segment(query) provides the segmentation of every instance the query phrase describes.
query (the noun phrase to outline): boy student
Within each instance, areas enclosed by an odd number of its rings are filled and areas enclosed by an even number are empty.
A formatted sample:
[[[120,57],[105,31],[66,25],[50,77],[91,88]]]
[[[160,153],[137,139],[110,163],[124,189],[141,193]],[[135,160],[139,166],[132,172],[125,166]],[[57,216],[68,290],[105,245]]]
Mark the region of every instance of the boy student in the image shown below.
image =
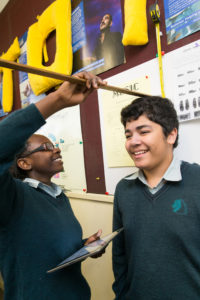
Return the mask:
[[[127,151],[138,168],[137,172],[121,180],[116,187],[114,206],[114,219],[113,224],[114,230],[123,226],[124,230],[113,242],[113,266],[115,278],[113,289],[116,295],[116,300],[200,300],[200,294],[200,165],[192,164],[176,159],[173,154],[173,150],[178,144],[178,122],[176,112],[170,100],[157,97],[148,97],[137,99],[121,111],[121,120],[125,129],[126,142],[125,143]]]
[[[82,233],[81,227],[74,215],[68,199],[59,187],[51,182],[52,176],[63,170],[63,163],[60,149],[54,147],[50,140],[44,136],[33,133],[45,123],[45,119],[54,113],[64,108],[79,104],[84,101],[89,94],[101,84],[105,84],[101,79],[88,73],[82,72],[74,77],[86,79],[86,85],[72,84],[68,82],[64,82],[59,89],[53,92],[35,104],[31,104],[27,108],[16,111],[0,122],[0,253],[0,268],[4,281],[4,300],[90,300],[90,288],[81,273],[80,263],[48,275],[47,271],[83,246]],[[88,239],[85,244],[98,239],[102,231],[100,230]],[[12,168],[13,175],[19,179],[13,178],[8,170],[13,162],[15,156],[15,162]]]

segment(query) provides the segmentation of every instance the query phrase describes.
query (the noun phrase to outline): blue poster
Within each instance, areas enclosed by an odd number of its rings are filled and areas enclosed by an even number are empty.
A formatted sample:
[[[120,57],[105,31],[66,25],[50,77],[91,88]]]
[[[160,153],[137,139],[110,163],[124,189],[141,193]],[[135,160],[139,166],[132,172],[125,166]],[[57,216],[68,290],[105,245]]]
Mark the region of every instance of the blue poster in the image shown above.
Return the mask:
[[[104,0],[83,0],[77,4],[77,0],[72,0],[72,36],[73,58],[73,74],[84,70],[89,71],[95,74],[99,74],[112,68],[124,63],[125,62],[124,49],[122,42],[123,28],[122,23],[121,0],[115,0],[110,1]]]
[[[0,117],[2,117],[6,115],[8,114],[4,112],[2,106],[2,83],[0,80]]]
[[[19,71],[19,79],[20,89],[21,107],[23,108],[29,105],[29,104],[38,102],[40,100],[45,97],[45,94],[42,94],[38,96],[35,95],[32,90],[29,82],[28,75],[26,72]],[[27,46],[26,48],[27,40],[27,32],[25,32],[21,38],[20,37],[19,41],[21,52],[19,59],[19,63],[24,64],[26,65],[27,63]]]
[[[167,40],[168,44],[170,44],[183,38],[199,30],[200,30],[200,0],[164,0],[165,16],[166,31],[167,35]]]

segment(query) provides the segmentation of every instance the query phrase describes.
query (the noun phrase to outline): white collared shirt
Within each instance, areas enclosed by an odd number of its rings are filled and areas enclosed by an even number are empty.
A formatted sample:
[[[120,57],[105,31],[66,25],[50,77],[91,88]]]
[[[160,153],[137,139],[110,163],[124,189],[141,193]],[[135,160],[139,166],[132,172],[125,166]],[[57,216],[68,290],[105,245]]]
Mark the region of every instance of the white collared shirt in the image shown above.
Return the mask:
[[[54,183],[51,183],[51,186],[45,184],[35,179],[29,178],[25,178],[23,181],[27,183],[31,186],[35,188],[40,188],[50,195],[55,198],[61,194],[62,192],[62,191],[61,187],[60,187]]]
[[[161,179],[157,186],[152,188],[152,187],[149,186],[142,170],[139,170],[130,176],[126,177],[125,179],[129,180],[138,178],[142,183],[146,185],[151,193],[154,194],[162,188],[166,181],[181,181],[182,179],[181,171],[180,169],[181,165],[181,161],[174,156],[172,161],[168,168]]]

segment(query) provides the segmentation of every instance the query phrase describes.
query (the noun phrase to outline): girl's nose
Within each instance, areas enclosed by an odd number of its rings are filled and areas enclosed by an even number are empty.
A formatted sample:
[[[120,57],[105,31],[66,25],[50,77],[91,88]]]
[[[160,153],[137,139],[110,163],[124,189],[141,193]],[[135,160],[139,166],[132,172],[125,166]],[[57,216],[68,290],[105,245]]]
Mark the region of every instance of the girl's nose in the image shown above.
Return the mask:
[[[52,150],[56,153],[60,153],[61,151],[59,147],[56,147]]]

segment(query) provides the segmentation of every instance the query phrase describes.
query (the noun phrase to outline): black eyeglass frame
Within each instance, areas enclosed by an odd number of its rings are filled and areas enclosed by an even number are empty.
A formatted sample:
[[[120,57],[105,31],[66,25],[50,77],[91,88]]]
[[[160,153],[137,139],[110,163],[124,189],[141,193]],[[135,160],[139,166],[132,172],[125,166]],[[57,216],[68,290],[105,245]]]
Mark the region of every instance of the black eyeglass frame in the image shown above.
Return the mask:
[[[55,147],[52,143],[47,142],[40,145],[40,146],[32,150],[33,151],[28,151],[20,156],[22,158],[23,158],[37,152],[44,151],[52,151],[56,148]]]

